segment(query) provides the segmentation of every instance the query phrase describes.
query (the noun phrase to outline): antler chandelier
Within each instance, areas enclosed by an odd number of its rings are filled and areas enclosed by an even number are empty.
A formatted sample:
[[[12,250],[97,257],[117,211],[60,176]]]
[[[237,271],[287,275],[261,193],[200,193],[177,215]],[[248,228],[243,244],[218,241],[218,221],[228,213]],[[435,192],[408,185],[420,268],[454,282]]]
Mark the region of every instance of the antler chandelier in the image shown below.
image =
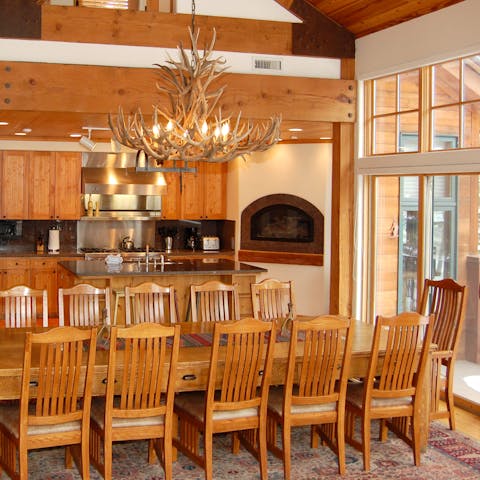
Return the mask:
[[[160,93],[167,96],[170,106],[170,112],[164,112],[158,105],[154,106],[152,124],[148,123],[139,108],[133,115],[125,116],[121,106],[116,116],[109,115],[109,124],[114,137],[120,144],[137,150],[137,169],[164,171],[194,171],[188,164],[196,161],[219,162],[226,162],[238,157],[269,149],[279,141],[281,118],[275,115],[267,122],[256,124],[249,120],[242,120],[240,111],[234,118],[228,116],[224,118],[219,103],[226,87],[224,86],[210,93],[209,88],[226,70],[224,57],[211,58],[216,38],[215,29],[210,45],[200,54],[197,46],[199,33],[195,32],[194,17],[196,4],[192,1],[192,26],[189,30],[191,42],[191,56],[187,54],[181,43],[178,48],[179,60],[175,61],[170,56],[165,65],[154,64],[160,68],[159,72],[162,83],[157,82],[157,88]],[[173,167],[163,167],[166,160],[172,161]],[[142,152],[146,155],[146,159],[140,160]]]

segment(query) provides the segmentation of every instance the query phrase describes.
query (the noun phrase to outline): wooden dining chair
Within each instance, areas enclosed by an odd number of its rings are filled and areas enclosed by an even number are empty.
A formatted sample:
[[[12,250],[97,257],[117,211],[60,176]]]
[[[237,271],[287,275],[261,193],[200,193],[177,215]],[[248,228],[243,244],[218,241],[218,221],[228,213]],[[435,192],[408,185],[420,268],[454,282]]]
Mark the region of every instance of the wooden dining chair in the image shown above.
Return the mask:
[[[212,280],[199,285],[191,285],[191,316],[192,322],[212,322],[217,321],[240,320],[240,315],[238,289],[237,284],[226,284],[216,280]]]
[[[180,325],[170,326],[151,323],[143,323],[123,328],[113,326],[111,332],[106,392],[105,398],[95,398],[92,405],[90,454],[91,462],[106,480],[112,478],[112,442],[149,439],[148,457],[149,463],[153,463],[157,457],[163,464],[166,480],[172,479],[172,425],[176,367],[180,341]]]
[[[69,288],[58,288],[59,315],[59,325],[84,326],[95,326],[110,325],[110,290],[108,287],[104,288],[98,288],[88,284],[79,284]]]
[[[73,458],[84,480],[89,479],[89,434],[91,391],[96,348],[96,328],[78,329],[74,327],[57,327],[47,332],[35,334],[30,332],[26,332],[20,402],[19,406],[3,406],[0,410],[0,467],[13,479],[26,480],[28,476],[28,454],[29,450],[59,446],[66,446],[65,461],[67,468],[71,468]]]
[[[37,319],[42,318],[42,327],[48,327],[48,298],[46,289],[33,289],[23,285],[16,286],[6,290],[0,291],[0,301],[3,303],[2,308],[4,315],[5,327],[9,328],[22,327],[31,327],[37,325]]]
[[[435,314],[435,321],[433,329],[433,343],[437,345],[437,350],[432,353],[432,379],[430,419],[448,418],[450,429],[455,430],[455,414],[453,389],[454,367],[466,312],[467,295],[468,291],[467,287],[459,284],[451,278],[440,280],[425,279],[419,310],[422,315]],[[445,396],[446,409],[441,407],[441,396],[443,392]]]
[[[367,376],[363,382],[353,382],[348,384],[346,403],[346,442],[363,452],[364,471],[370,470],[370,454],[371,420],[381,419],[380,440],[386,440],[388,428],[412,448],[415,466],[420,464],[420,444],[421,402],[425,401],[424,391],[425,372],[432,340],[434,315],[427,317],[414,312],[404,312],[396,316],[390,317],[377,316]],[[361,420],[361,440],[354,438],[355,420],[358,416]]]
[[[161,286],[152,282],[145,282],[139,285],[131,287],[125,286],[125,309],[126,325],[148,322],[155,323],[168,323],[172,324],[176,322],[178,317],[175,298],[175,290],[173,286]]]
[[[275,322],[265,322],[251,318],[246,318],[232,323],[216,322],[214,328],[207,391],[201,392],[182,393],[176,396],[174,406],[174,414],[178,421],[178,432],[173,441],[176,447],[204,469],[206,480],[213,480],[213,435],[222,432],[234,432],[232,451],[237,454],[241,442],[259,460],[262,480],[267,480],[266,416],[269,385],[273,359],[273,351],[275,340]],[[203,434],[203,452],[200,448],[200,434]]]
[[[276,279],[266,279],[258,283],[251,284],[251,292],[253,312],[254,318],[266,320],[272,320],[282,318],[289,316],[293,319],[296,315],[295,302],[292,281],[280,281]]]
[[[350,319],[342,319],[327,315],[307,321],[294,320],[292,323],[286,377],[284,387],[270,387],[267,415],[267,445],[269,450],[284,461],[284,479],[289,480],[291,468],[291,429],[298,426],[311,425],[312,447],[318,447],[318,435],[338,455],[338,467],[340,475],[345,473],[345,437],[344,430],[345,402],[352,344],[352,324]],[[282,437],[282,447],[277,446],[277,425],[281,425]],[[315,428],[327,423],[329,429]]]

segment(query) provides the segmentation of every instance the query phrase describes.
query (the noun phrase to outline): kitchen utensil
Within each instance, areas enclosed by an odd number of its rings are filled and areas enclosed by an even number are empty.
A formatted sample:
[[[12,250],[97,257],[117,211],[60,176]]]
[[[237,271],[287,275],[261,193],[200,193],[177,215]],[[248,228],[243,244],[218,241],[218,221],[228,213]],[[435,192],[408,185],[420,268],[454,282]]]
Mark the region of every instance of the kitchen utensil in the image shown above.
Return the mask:
[[[165,248],[167,252],[170,252],[172,250],[173,244],[173,237],[169,236],[168,236],[166,237],[165,238]]]
[[[128,236],[125,236],[121,241],[120,245],[120,249],[126,251],[130,251],[134,249],[134,243],[132,239]]]

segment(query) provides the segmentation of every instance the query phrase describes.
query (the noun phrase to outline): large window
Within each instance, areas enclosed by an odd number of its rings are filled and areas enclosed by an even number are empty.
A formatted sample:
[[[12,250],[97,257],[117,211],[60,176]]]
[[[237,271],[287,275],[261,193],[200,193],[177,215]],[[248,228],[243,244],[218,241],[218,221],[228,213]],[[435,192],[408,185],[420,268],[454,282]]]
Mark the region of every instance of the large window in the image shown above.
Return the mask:
[[[378,79],[373,81],[373,85],[372,131],[373,140],[372,145],[373,154],[385,154],[405,151],[405,144],[400,145],[401,136],[410,135],[411,140],[408,144],[408,151],[418,151],[419,120],[420,98],[419,92],[420,70],[415,70]]]
[[[461,58],[417,69],[367,81],[365,90],[366,96],[366,152],[366,156],[392,154],[404,152],[422,152],[470,148],[478,148],[480,144],[480,54]]]

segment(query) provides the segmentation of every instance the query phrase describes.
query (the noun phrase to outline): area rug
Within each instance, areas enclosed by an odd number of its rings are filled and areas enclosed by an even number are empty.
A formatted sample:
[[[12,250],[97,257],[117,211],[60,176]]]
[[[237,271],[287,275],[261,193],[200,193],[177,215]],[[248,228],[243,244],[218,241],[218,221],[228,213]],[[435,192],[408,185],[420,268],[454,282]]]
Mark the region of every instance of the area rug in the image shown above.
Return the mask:
[[[428,449],[422,456],[421,466],[414,467],[412,451],[401,441],[391,434],[385,444],[372,439],[372,449],[371,472],[363,472],[362,454],[347,446],[347,473],[343,476],[338,475],[336,456],[326,447],[311,449],[309,445],[309,430],[305,428],[295,428],[292,440],[292,480],[335,479],[348,479],[443,480],[471,480],[480,478],[480,443],[456,432],[452,432],[439,423],[433,423],[431,429]],[[114,445],[113,478],[120,480],[160,480],[164,478],[163,470],[158,464],[148,465],[146,442],[127,442]],[[216,435],[214,442],[214,457],[213,468],[215,480],[247,480],[260,478],[258,463],[243,449],[237,456],[230,453],[230,437],[226,435]],[[53,448],[31,452],[29,456],[29,480],[72,480],[81,478],[75,467],[71,470],[64,469],[64,449]],[[204,471],[180,453],[178,460],[173,467],[173,478],[185,480],[204,480]],[[269,453],[268,462],[268,480],[283,480],[283,466],[280,460]],[[96,480],[102,478],[91,466],[91,479]],[[2,480],[8,478],[4,473],[0,476]]]

